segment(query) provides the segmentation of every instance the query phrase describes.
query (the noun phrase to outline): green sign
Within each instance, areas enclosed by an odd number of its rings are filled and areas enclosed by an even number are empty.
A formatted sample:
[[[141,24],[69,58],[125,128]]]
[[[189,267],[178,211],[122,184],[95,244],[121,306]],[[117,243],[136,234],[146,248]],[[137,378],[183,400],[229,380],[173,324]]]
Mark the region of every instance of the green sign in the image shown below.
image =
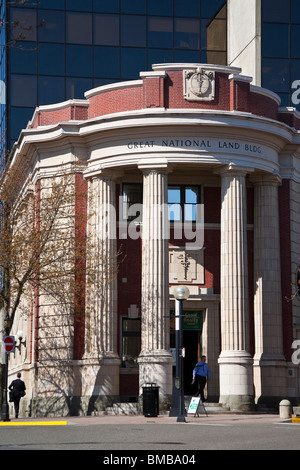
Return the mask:
[[[202,310],[198,311],[200,310],[195,311],[185,310],[187,311],[183,311],[183,330],[202,330]],[[170,328],[174,330],[175,328],[175,311],[171,309],[170,314]]]

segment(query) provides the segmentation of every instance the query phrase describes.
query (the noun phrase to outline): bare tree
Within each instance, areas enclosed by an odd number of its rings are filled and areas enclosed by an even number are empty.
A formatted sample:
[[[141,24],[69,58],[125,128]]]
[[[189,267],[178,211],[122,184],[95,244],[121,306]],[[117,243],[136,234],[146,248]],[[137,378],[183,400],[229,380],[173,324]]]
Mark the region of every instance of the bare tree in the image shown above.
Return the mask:
[[[90,285],[99,289],[99,284],[112,281],[116,277],[119,263],[119,254],[113,257],[108,253],[103,253],[98,241],[86,236],[86,227],[93,210],[91,201],[87,210],[88,200],[86,183],[78,170],[73,168],[50,177],[39,177],[33,185],[30,174],[27,178],[22,167],[5,170],[0,181],[0,272],[1,276],[0,303],[4,317],[13,325],[16,315],[30,315],[36,298],[50,299],[49,303],[67,311],[72,320],[74,337],[81,332],[84,327],[85,294]],[[99,276],[99,267],[107,272]]]

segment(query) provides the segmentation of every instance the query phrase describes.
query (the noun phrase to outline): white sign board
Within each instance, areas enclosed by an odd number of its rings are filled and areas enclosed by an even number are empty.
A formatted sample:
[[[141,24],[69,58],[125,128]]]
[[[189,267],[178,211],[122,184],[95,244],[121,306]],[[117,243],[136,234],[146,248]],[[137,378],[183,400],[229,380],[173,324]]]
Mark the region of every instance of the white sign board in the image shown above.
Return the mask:
[[[199,405],[200,399],[200,397],[192,397],[189,407],[188,411],[186,412],[189,414],[195,414],[197,411]]]

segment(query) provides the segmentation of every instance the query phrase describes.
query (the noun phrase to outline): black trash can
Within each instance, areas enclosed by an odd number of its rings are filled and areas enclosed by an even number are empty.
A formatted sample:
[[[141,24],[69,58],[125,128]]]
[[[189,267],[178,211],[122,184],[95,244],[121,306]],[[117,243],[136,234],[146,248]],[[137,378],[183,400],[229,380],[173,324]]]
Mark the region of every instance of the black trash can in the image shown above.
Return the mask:
[[[147,383],[143,388],[143,415],[146,417],[154,417],[158,416],[159,412],[159,387],[155,384],[151,383]]]

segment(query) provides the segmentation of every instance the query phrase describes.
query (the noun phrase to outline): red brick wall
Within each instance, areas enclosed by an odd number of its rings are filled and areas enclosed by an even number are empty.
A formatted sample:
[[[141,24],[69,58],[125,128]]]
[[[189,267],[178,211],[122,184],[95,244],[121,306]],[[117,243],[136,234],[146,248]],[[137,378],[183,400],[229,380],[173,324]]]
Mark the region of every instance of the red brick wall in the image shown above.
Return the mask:
[[[85,106],[75,106],[71,105],[61,109],[47,110],[39,110],[33,123],[31,127],[36,128],[39,126],[43,126],[52,125],[61,122],[66,122],[72,120],[86,120],[88,117],[88,108]]]
[[[128,111],[142,109],[143,105],[143,86],[135,86],[137,87],[124,88],[103,92],[93,96],[89,100],[89,118],[93,118],[98,116],[102,116],[108,114]]]
[[[228,74],[215,72],[215,98],[211,101],[188,101],[184,99],[183,90],[183,70],[169,70],[165,77],[148,76],[143,79],[142,85],[138,83],[134,86],[120,87],[99,92],[89,98],[89,107],[77,105],[55,110],[39,110],[32,127],[48,125],[71,120],[84,120],[115,113],[138,110],[147,108],[164,107],[172,109],[202,109],[236,111],[247,112],[273,119],[278,119],[300,130],[300,119],[291,113],[278,113],[278,102],[270,96],[266,96],[251,90],[249,82],[230,78]]]
[[[276,101],[270,97],[264,96],[258,93],[252,92],[250,95],[249,103],[249,107],[248,111],[254,114],[276,120],[278,117],[278,105]]]
[[[146,77],[143,82],[143,108],[164,107],[164,77],[152,77],[150,78]]]
[[[283,113],[279,111],[278,116],[278,120],[279,120],[284,123],[291,127],[295,127],[298,130],[300,130],[300,116],[299,118],[293,113]]]

